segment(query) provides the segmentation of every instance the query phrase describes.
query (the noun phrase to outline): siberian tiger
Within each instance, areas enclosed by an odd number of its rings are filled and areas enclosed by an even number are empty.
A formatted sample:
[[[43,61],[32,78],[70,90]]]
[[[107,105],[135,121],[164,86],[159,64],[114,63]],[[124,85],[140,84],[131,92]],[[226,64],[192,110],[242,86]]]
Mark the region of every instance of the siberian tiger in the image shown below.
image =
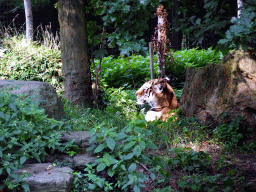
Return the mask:
[[[168,79],[169,78],[165,78],[161,79],[154,79],[150,81],[144,83],[140,89],[135,93],[137,97],[137,104],[142,105],[146,103],[148,103],[151,107],[151,109],[147,112],[145,117],[146,121],[153,121],[157,119],[161,118],[166,121],[168,117],[172,116],[169,113],[169,112],[178,108],[178,102],[176,98],[175,94],[171,86],[167,83]]]

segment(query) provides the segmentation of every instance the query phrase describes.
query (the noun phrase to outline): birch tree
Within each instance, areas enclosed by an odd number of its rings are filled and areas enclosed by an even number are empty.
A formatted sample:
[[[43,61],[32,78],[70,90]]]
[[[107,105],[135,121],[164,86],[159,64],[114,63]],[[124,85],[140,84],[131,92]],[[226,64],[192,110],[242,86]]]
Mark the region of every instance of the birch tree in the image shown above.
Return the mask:
[[[240,18],[241,13],[241,9],[243,5],[243,4],[242,0],[237,0],[237,18]]]
[[[26,39],[31,40],[33,40],[33,18],[32,11],[31,0],[24,0],[25,15],[26,19]]]

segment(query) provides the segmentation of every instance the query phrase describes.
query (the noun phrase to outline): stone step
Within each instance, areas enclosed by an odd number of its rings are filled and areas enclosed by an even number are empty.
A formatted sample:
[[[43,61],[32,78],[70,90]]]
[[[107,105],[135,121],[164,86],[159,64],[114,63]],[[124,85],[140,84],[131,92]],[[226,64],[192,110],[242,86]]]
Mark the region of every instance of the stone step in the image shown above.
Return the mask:
[[[32,176],[23,179],[27,183],[28,183],[31,192],[70,192],[71,190],[73,179],[73,171],[71,168],[67,167],[63,167],[59,168],[54,166],[51,166],[51,163],[40,163],[38,164],[26,164],[24,165],[25,167],[16,171],[15,170],[16,174],[21,175],[25,173],[23,172],[27,172],[27,174],[32,174]]]

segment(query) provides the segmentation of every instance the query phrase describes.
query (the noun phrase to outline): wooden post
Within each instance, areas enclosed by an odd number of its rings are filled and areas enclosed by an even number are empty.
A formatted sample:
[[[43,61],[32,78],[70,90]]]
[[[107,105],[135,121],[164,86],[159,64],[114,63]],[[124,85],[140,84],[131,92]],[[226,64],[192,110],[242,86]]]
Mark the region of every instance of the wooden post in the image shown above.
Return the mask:
[[[149,48],[150,62],[150,68],[151,80],[154,79],[154,61],[153,57],[154,57],[153,51],[152,42],[149,43]]]

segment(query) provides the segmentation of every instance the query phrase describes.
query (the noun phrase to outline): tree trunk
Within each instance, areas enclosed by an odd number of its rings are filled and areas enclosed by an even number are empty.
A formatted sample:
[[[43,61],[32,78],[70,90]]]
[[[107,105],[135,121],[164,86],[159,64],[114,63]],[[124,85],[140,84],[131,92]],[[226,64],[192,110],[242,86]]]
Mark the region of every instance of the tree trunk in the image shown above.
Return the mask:
[[[157,50],[158,68],[158,75],[160,79],[166,75],[166,54],[169,50],[170,46],[170,42],[168,38],[167,39],[168,24],[167,17],[167,13],[162,4],[157,9],[156,13],[155,14],[158,18],[158,24],[156,29],[157,31],[158,32],[154,35],[158,37],[156,38],[155,36],[155,46]]]
[[[174,29],[174,19],[179,17],[178,11],[179,5],[179,0],[174,0],[171,2],[175,3],[172,5],[171,14],[171,27],[170,38],[169,38],[172,44],[172,49],[176,50],[180,50],[181,49],[182,41],[182,34],[179,30],[179,32],[176,32]]]
[[[59,0],[59,9],[58,7],[59,15],[60,30],[61,42],[61,47],[62,69],[64,80],[65,94],[65,98],[73,104],[86,107],[91,107],[93,103],[93,99],[91,83],[90,64],[88,56],[86,37],[86,31],[85,8],[85,4],[84,0]]]
[[[241,0],[237,0],[237,18],[240,18],[241,13],[241,9],[243,5],[243,1]]]
[[[24,0],[25,15],[26,17],[26,39],[31,40],[33,40],[33,20],[32,11],[31,0]]]

